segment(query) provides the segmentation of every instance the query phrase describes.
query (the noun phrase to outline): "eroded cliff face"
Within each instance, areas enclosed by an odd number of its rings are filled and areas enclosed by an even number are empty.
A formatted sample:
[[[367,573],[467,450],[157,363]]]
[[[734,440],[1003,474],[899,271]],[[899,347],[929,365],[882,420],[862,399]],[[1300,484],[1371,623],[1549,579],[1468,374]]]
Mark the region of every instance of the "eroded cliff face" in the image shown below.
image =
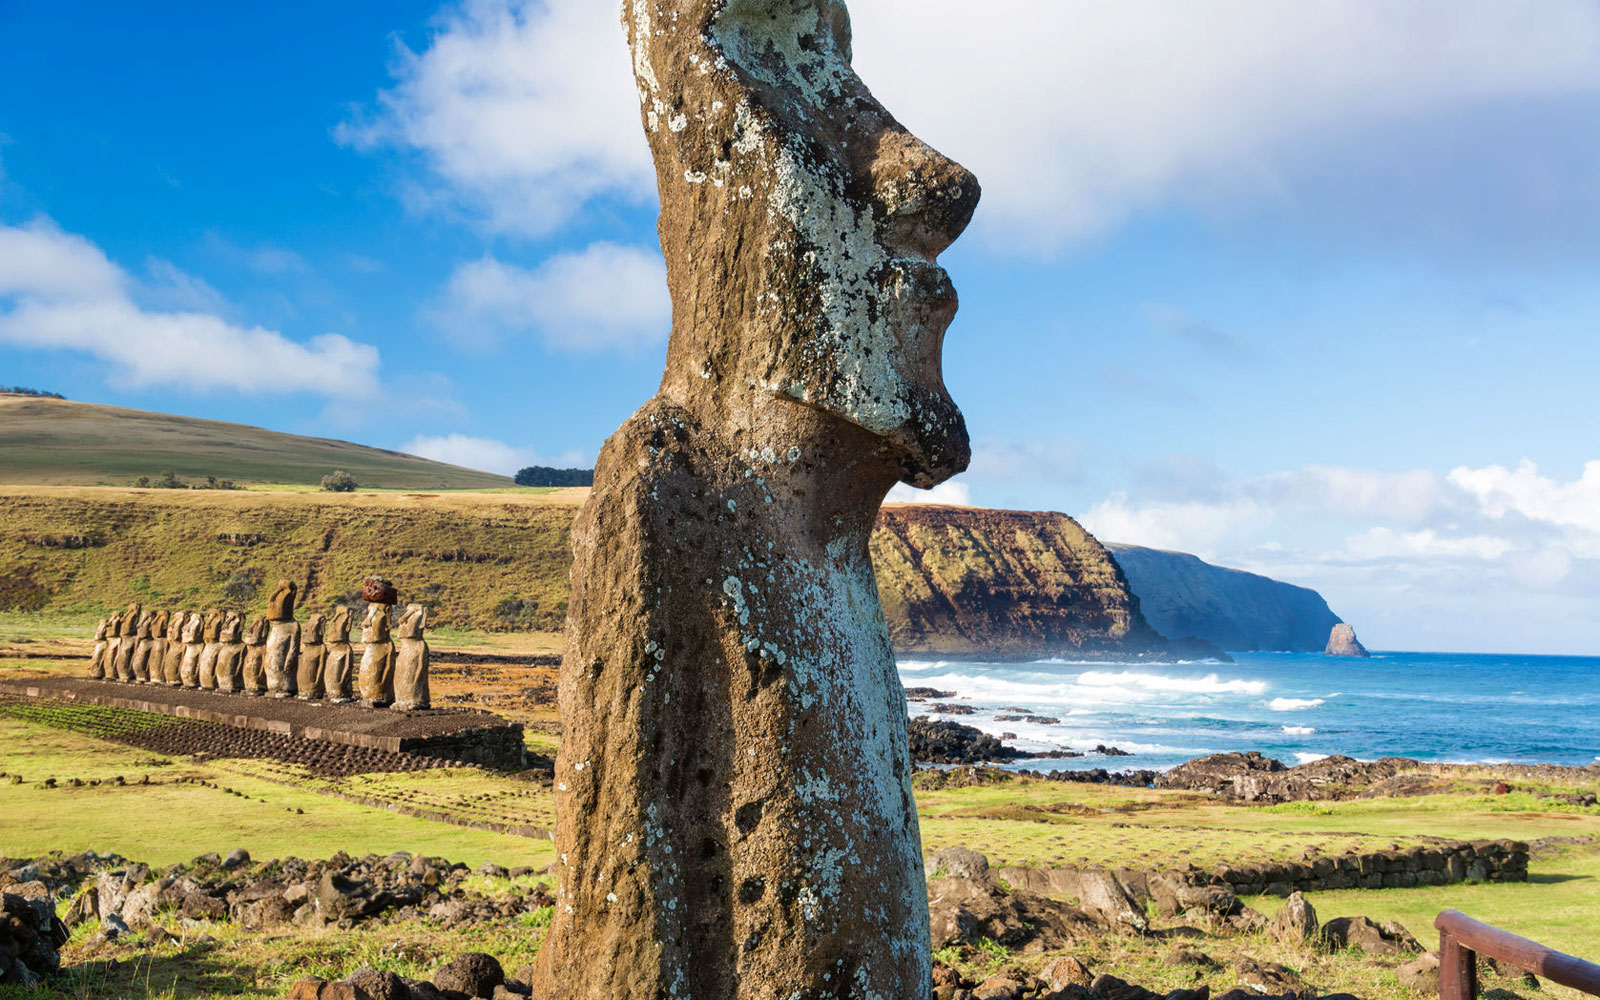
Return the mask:
[[[880,591],[894,647],[899,653],[1020,658],[1066,655],[1117,656],[1162,655],[1169,644],[1146,622],[1126,578],[1111,553],[1069,516],[1060,513],[1011,511],[929,505],[886,505],[870,543]]]

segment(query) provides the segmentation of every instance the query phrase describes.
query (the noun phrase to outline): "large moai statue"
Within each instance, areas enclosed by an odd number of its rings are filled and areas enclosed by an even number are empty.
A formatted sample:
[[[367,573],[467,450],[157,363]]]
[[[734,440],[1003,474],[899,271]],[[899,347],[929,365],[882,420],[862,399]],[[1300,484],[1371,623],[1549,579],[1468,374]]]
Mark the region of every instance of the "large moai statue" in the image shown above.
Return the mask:
[[[559,695],[564,732],[556,769],[558,899],[532,992],[556,1000],[636,998],[929,997],[930,943],[923,861],[910,781],[906,710],[867,548],[879,504],[896,481],[931,487],[964,469],[970,453],[964,422],[941,380],[942,337],[956,310],[956,292],[935,259],[966,226],[980,194],[973,176],[905,131],[853,73],[847,10],[838,0],[634,0],[623,7],[645,129],[655,159],[673,322],[662,386],[603,446],[591,494],[573,527],[573,585]]]
[[[407,605],[396,626],[398,644],[394,672],[394,701],[391,707],[398,710],[426,709],[431,707],[429,688],[429,647],[424,637],[426,610],[422,605],[413,603]]]
[[[347,703],[353,700],[352,684],[353,676],[353,653],[349,638],[351,624],[349,607],[338,606],[328,621],[323,668],[324,697],[331,703]]]
[[[397,590],[391,582],[380,577],[370,577],[363,581],[363,598],[369,604],[362,628],[362,640],[365,645],[359,666],[358,689],[361,703],[369,707],[379,707],[389,705],[394,700],[394,648],[391,640],[389,610],[397,601]]]
[[[297,698],[304,700],[316,700],[324,697],[323,679],[326,651],[324,642],[325,620],[321,613],[313,613],[308,618],[300,637],[297,684]]]
[[[113,682],[118,679],[116,662],[120,653],[122,621],[125,612],[115,612],[107,620],[106,648],[102,657],[102,678]]]
[[[129,662],[131,680],[136,683],[149,683],[148,662],[153,642],[153,629],[156,613],[148,612],[141,616],[137,638]]]
[[[142,619],[142,605],[134,601],[123,614],[121,626],[121,639],[117,647],[115,679],[132,683],[135,679],[132,668],[132,659],[137,647],[139,631]]]
[[[141,679],[143,683],[164,684],[163,666],[167,644],[167,633],[172,613],[165,609],[156,613],[150,629],[150,644],[145,660],[145,669]]]
[[[186,617],[181,635],[184,649],[180,663],[180,682],[182,687],[191,689],[199,687],[199,665],[204,653],[204,639],[205,617],[199,612],[189,612]]]
[[[111,627],[111,618],[103,618],[97,622],[94,632],[94,646],[90,657],[89,674],[90,679],[103,679],[105,675],[106,652],[108,647],[108,633]]]
[[[242,689],[243,665],[246,648],[242,641],[243,619],[239,612],[229,612],[225,618],[220,629],[218,654],[215,667],[216,689],[222,693],[239,693]]]
[[[199,662],[198,685],[201,690],[211,690],[215,688],[215,671],[216,661],[220,651],[220,639],[221,629],[225,616],[222,610],[214,608],[206,612],[202,629],[203,644]]]
[[[269,622],[265,616],[257,616],[251,623],[244,635],[245,653],[242,670],[242,689],[245,694],[253,696],[263,696],[267,689],[265,666],[266,647],[269,633]]]
[[[188,613],[180,610],[171,614],[167,625],[161,672],[162,682],[169,686],[180,686],[182,682],[181,677],[181,665],[185,649],[182,633],[188,618]]]
[[[275,698],[292,698],[296,692],[300,628],[295,619],[296,584],[289,580],[279,580],[269,602],[268,618],[270,625],[264,662],[268,692]]]

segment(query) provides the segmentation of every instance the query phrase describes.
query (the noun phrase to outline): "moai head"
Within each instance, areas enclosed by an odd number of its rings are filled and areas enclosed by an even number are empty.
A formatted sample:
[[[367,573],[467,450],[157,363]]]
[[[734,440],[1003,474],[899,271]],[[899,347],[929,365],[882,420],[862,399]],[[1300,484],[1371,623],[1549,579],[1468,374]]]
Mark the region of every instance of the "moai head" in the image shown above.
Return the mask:
[[[248,645],[265,645],[270,629],[268,619],[264,616],[257,616],[250,624],[244,635],[244,642]]]
[[[293,621],[295,612],[295,601],[297,586],[293,581],[284,579],[278,581],[269,600],[268,618],[272,621]]]
[[[407,605],[397,624],[396,629],[398,637],[402,639],[422,639],[426,621],[426,609],[423,605],[414,603]]]
[[[137,637],[139,628],[142,609],[142,605],[133,601],[123,615],[121,634],[125,637]]]
[[[220,632],[220,641],[231,644],[240,642],[243,625],[243,619],[239,612],[229,612],[223,622]]]
[[[219,609],[214,608],[207,610],[204,617],[203,632],[203,638],[205,642],[215,642],[219,641],[221,627],[225,614]]]
[[[188,616],[186,612],[180,610],[171,613],[168,618],[168,622],[165,634],[168,641],[181,641],[182,632]]]
[[[165,638],[169,627],[171,617],[171,613],[165,609],[155,614],[151,629],[151,638]]]
[[[107,618],[103,618],[98,621],[94,631],[94,640],[98,642],[106,639],[111,619]]]
[[[980,197],[972,174],[914,137],[875,99],[853,69],[849,15],[839,0],[636,0],[624,12],[644,122],[656,164],[661,207],[659,228],[675,310],[662,393],[686,405],[697,399],[726,410],[753,392],[774,394],[834,415],[875,435],[905,482],[928,487],[964,470],[971,454],[964,421],[942,382],[942,342],[957,307],[956,291],[935,258],[965,229]]]
[[[390,624],[387,607],[382,604],[369,604],[362,628],[362,641],[369,643],[390,641]]]
[[[312,613],[302,629],[301,640],[303,644],[317,644],[324,642],[325,624],[325,617],[320,613]]]
[[[181,640],[186,643],[195,643],[201,641],[201,636],[203,624],[203,618],[199,612],[192,611],[183,614],[183,625],[181,633]]]
[[[328,642],[348,642],[351,625],[351,613],[348,607],[342,605],[335,608],[331,617],[328,628]]]

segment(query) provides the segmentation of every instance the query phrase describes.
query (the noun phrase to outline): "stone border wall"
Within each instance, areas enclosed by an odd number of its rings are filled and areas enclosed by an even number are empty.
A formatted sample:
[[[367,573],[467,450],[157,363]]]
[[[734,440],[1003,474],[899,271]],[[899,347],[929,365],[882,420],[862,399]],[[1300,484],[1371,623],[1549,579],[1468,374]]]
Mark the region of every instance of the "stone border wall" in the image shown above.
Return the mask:
[[[1440,841],[1405,849],[1335,855],[1257,865],[1223,866],[1209,872],[1195,867],[1154,872],[1118,868],[1109,873],[1135,901],[1152,898],[1151,882],[1174,881],[1196,886],[1224,886],[1240,897],[1267,894],[1287,897],[1291,892],[1361,888],[1372,889],[1446,885],[1465,881],[1496,882],[1527,881],[1530,846],[1524,842],[1507,840],[1470,842]],[[1005,867],[997,870],[997,877],[1022,890],[1042,894],[1080,896],[1085,872],[1106,869]]]

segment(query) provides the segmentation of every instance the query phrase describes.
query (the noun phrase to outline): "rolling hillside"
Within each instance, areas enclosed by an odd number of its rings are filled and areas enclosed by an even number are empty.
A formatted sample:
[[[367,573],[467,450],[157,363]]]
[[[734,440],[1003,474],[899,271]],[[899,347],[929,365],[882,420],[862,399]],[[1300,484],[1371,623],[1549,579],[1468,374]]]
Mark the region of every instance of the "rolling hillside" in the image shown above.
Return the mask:
[[[165,469],[175,470],[181,479],[204,481],[208,475],[242,484],[315,484],[335,469],[349,472],[363,487],[398,489],[498,488],[512,485],[505,477],[342,441],[285,434],[249,426],[80,402],[0,393],[0,485],[132,485],[140,476],[156,477]]]

